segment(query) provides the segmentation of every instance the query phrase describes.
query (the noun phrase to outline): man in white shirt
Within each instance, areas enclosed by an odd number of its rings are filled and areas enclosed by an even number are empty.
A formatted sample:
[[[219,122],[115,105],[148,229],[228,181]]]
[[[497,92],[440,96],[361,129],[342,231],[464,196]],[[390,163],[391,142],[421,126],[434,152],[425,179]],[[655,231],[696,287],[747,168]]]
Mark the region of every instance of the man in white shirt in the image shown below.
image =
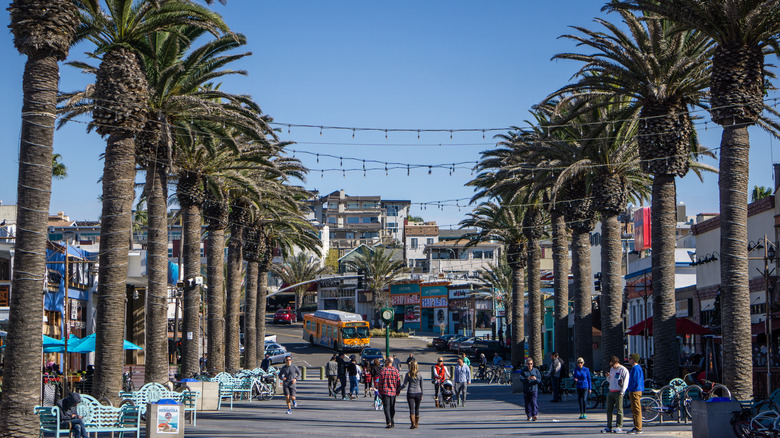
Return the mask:
[[[458,404],[464,407],[466,402],[467,387],[471,382],[471,374],[470,367],[464,364],[463,358],[458,358],[454,371],[454,384],[455,396]]]
[[[623,417],[623,397],[628,387],[629,381],[629,374],[627,369],[620,364],[619,360],[615,355],[610,358],[610,368],[608,377],[609,387],[609,392],[606,405],[607,415],[607,426],[600,432],[605,433],[622,433]],[[616,416],[615,429],[611,428],[612,420],[612,414],[617,409]]]

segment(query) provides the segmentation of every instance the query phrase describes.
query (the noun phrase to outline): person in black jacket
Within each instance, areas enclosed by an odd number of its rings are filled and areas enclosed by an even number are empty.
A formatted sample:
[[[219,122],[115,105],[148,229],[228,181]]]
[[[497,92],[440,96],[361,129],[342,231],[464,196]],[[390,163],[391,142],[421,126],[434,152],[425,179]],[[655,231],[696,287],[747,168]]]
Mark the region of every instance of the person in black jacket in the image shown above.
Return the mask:
[[[83,418],[77,414],[77,406],[81,400],[80,394],[74,392],[57,402],[57,407],[59,408],[61,417],[61,428],[71,428],[74,438],[84,438],[88,437]]]
[[[347,365],[350,361],[343,352],[342,352],[337,359],[338,367],[338,378],[340,383],[340,387],[334,390],[334,398],[338,399],[338,393],[340,390],[343,400],[347,400],[346,392],[347,376]]]

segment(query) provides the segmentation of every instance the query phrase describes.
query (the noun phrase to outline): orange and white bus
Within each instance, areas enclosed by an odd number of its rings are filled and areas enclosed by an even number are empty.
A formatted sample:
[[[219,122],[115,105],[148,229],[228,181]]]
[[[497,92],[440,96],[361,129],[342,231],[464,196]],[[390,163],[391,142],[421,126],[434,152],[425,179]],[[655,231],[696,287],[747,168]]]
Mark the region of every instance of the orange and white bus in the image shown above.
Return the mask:
[[[303,339],[315,344],[332,348],[337,351],[358,351],[370,345],[369,323],[363,320],[362,316],[354,313],[332,310],[319,310],[312,314],[304,315]]]

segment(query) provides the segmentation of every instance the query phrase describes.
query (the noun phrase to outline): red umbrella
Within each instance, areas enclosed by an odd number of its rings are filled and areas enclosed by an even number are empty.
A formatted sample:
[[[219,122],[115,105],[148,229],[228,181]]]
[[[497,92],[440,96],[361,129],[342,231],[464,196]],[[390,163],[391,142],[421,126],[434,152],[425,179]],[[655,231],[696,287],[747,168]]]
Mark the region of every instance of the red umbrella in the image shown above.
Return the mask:
[[[676,333],[679,335],[699,335],[712,334],[711,330],[696,323],[686,318],[676,318]],[[644,334],[644,330],[646,325],[649,337],[653,335],[653,318],[652,316],[645,320],[629,328],[627,334],[636,336]]]

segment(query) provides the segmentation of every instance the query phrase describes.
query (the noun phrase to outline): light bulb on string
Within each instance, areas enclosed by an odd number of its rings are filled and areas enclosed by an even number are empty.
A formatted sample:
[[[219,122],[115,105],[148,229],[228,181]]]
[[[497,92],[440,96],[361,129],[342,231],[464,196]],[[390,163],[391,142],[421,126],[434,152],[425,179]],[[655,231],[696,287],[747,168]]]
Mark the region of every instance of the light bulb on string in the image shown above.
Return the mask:
[[[319,163],[319,153],[317,153],[316,156],[316,162]]]
[[[484,141],[485,137],[485,130],[482,130],[482,138]]]
[[[407,163],[407,176],[410,176],[410,167]]]
[[[353,128],[352,131],[353,131],[352,133],[352,137],[354,140],[355,136],[355,128]]]
[[[288,134],[290,134],[290,131],[291,125],[288,124]]]
[[[364,168],[363,172],[364,170],[364,178],[366,178],[366,171]]]
[[[388,166],[386,162],[385,165],[386,176],[389,176],[388,170]]]
[[[419,141],[420,138],[420,130],[417,130],[417,135],[418,133],[417,137]]]
[[[388,131],[389,130],[385,129],[385,138],[388,139]]]
[[[320,126],[320,136],[322,136],[323,128],[323,126]]]
[[[432,166],[429,165],[428,168],[429,166],[428,174],[431,175],[432,173]]]
[[[321,178],[324,179],[324,170],[322,170],[321,173]]]
[[[365,172],[366,169],[365,164],[365,159],[363,159],[362,163],[363,171]]]
[[[346,173],[344,169],[343,170],[343,178],[346,178]]]
[[[340,161],[340,167],[343,167],[343,157],[339,157]]]
[[[450,130],[450,138],[452,141],[453,137],[453,132],[454,131]]]

